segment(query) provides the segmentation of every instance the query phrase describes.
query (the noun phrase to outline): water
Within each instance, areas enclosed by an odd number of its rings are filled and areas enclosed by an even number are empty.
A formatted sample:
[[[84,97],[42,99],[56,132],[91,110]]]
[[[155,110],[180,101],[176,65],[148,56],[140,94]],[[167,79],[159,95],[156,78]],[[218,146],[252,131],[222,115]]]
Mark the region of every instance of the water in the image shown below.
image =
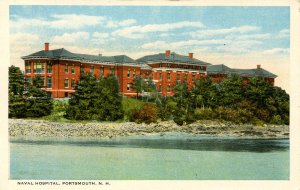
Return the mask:
[[[169,134],[164,136],[156,135],[144,137],[143,136],[127,137],[112,139],[89,139],[85,138],[63,139],[54,139],[36,138],[32,139],[14,138],[10,139],[10,179],[57,179],[77,179],[104,180],[108,179],[115,180],[194,180],[212,180],[216,179],[223,180],[229,179],[234,180],[240,179],[267,180],[289,180],[289,141],[285,139],[275,140],[221,138],[179,134]]]

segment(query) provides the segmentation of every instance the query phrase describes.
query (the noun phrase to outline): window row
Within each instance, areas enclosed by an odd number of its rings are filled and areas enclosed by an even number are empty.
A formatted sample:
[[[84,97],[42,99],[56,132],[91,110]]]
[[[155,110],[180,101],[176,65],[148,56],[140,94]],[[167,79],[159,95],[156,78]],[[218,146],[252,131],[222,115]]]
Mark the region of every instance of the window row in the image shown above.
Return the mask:
[[[167,64],[160,63],[159,66],[160,67],[175,68],[189,69],[198,70],[206,70],[206,67],[204,66],[188,65],[174,64],[167,63]]]
[[[33,69],[34,73],[45,73],[45,63],[38,62],[33,64]],[[28,73],[32,73],[31,65],[30,63],[26,63],[25,66],[25,72]],[[52,73],[52,65],[51,63],[47,63],[47,73]]]
[[[76,83],[74,79],[70,80],[69,79],[65,79],[64,82],[64,86],[65,88],[69,88],[70,86],[70,81],[71,83],[71,88],[73,88],[74,90]]]
[[[46,77],[46,81],[45,81],[45,77],[41,76],[40,79],[41,77],[41,81],[43,81],[43,86],[45,86],[45,88],[52,88],[52,77]],[[32,78],[28,78],[30,77],[26,78],[26,84],[31,85],[32,83]],[[46,85],[45,83],[46,82]]]
[[[183,78],[180,76],[183,76],[179,73],[177,73],[176,78],[176,80],[180,80]],[[167,73],[167,80],[171,80],[171,73]],[[159,80],[163,80],[163,74],[161,73],[159,73]],[[196,79],[196,74],[192,74],[192,81],[195,81]],[[184,76],[183,80],[188,80],[188,74],[184,74]]]

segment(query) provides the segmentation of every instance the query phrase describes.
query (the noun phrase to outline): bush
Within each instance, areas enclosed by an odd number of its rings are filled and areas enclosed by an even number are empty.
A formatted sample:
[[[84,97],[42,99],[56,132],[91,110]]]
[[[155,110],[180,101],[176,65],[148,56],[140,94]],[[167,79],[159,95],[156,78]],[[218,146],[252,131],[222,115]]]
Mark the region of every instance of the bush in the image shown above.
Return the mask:
[[[271,119],[270,123],[273,124],[284,124],[284,122],[281,117],[280,115],[274,115]]]
[[[135,110],[140,110],[145,103],[140,100],[138,100],[133,98],[123,97],[122,104],[124,112],[124,118],[125,120],[129,120],[132,114],[132,112],[137,111]]]
[[[216,114],[218,119],[226,120],[227,121],[231,121],[235,123],[250,123],[253,119],[254,117],[252,112],[246,109],[238,109],[222,107],[218,107],[216,110]]]
[[[172,99],[164,97],[164,98],[161,99],[159,103],[158,101],[156,102],[158,109],[158,116],[161,120],[165,121],[171,119],[176,108],[176,101],[175,103]]]
[[[202,109],[198,108],[195,111],[195,118],[198,120],[205,120],[214,119],[215,117],[215,112],[210,108],[206,108]]]
[[[135,109],[130,115],[130,121],[133,121],[137,123],[143,123],[143,122],[148,124],[152,122],[156,122],[157,118],[157,108],[154,104],[146,103],[139,109]]]

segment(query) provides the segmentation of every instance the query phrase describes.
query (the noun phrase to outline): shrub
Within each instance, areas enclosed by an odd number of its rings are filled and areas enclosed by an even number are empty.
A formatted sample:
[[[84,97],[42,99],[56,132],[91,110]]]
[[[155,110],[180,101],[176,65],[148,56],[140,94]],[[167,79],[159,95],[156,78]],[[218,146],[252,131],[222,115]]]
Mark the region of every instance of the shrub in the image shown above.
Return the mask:
[[[280,115],[274,115],[271,119],[270,123],[273,124],[284,124],[284,122],[281,117]]]
[[[172,99],[164,97],[164,98],[161,99],[159,103],[157,100],[158,113],[159,118],[164,121],[171,119],[174,112],[176,108],[176,101],[175,103]]]
[[[156,122],[157,118],[157,108],[154,104],[146,103],[139,109],[135,109],[131,114],[130,117],[130,121],[133,121],[137,123],[141,123],[144,122],[148,124],[152,122]]]
[[[140,110],[144,104],[145,103],[140,100],[138,100],[133,98],[123,97],[122,104],[124,111],[124,118],[125,120],[129,120],[133,112],[137,110]]]
[[[213,119],[215,118],[215,114],[213,110],[210,108],[206,108],[202,109],[198,108],[195,111],[195,118],[198,120],[204,120]]]

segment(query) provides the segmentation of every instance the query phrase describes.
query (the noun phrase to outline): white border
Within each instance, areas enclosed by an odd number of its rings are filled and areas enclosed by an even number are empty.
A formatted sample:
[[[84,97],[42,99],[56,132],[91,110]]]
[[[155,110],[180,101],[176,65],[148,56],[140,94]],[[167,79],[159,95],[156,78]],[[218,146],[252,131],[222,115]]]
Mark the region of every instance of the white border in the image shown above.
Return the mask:
[[[246,1],[242,0],[218,0],[196,1],[192,0],[180,1],[158,1],[160,0],[148,1],[144,0],[134,1],[129,0],[125,1],[119,1],[73,0],[66,0],[62,1],[56,0],[47,1],[41,0],[0,0],[0,50],[1,54],[0,59],[0,85],[1,89],[0,98],[0,110],[1,116],[0,137],[0,190],[31,189],[123,189],[129,189],[131,190],[138,189],[204,189],[208,190],[215,189],[228,189],[232,190],[243,189],[248,190],[252,189],[293,190],[300,190],[300,137],[300,127],[299,123],[300,109],[300,88],[299,84],[300,68],[300,60],[299,56],[300,50],[300,42],[299,38],[300,32],[300,0],[250,0]],[[174,180],[170,181],[122,181],[116,180],[110,181],[111,186],[17,186],[15,180],[9,180],[9,163],[8,124],[7,112],[8,114],[8,81],[9,53],[9,29],[8,25],[9,17],[9,5],[122,5],[126,6],[152,5],[156,6],[160,5],[171,6],[263,6],[290,6],[291,19],[290,26],[291,35],[290,80],[291,91],[290,95],[291,99],[291,117],[290,128],[291,132],[290,141],[291,149],[290,172],[291,170],[290,180],[283,181],[269,180],[261,180],[257,181],[253,180],[245,181],[240,180],[236,181],[232,180],[228,181],[219,180],[209,181],[203,180],[183,181],[178,181]]]

